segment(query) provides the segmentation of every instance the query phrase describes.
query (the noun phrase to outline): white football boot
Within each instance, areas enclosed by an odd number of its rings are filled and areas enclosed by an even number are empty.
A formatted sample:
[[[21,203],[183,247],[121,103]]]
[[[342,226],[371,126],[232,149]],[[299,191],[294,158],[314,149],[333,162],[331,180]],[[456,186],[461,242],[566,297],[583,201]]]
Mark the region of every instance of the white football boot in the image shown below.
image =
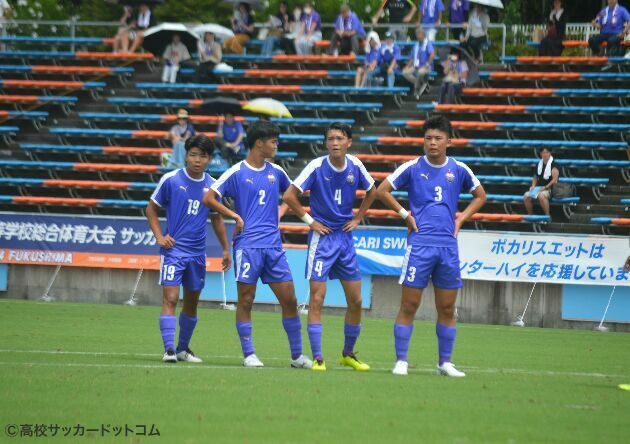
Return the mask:
[[[260,359],[254,354],[252,354],[243,359],[243,366],[249,368],[259,368],[264,367],[264,365]]]
[[[456,369],[453,363],[449,362],[445,362],[441,365],[437,366],[438,373],[443,376],[454,377],[458,378],[465,377],[465,373],[460,371]]]
[[[400,360],[398,360],[391,372],[395,375],[404,376],[408,375],[408,362]]]
[[[313,364],[313,362],[308,358],[304,355],[302,354],[296,359],[291,359],[290,364],[292,368],[298,368],[311,369]]]
[[[189,349],[191,348],[187,348],[187,349],[177,353],[177,360],[180,361],[192,363],[201,363],[203,362],[200,358],[196,357],[194,353]]]

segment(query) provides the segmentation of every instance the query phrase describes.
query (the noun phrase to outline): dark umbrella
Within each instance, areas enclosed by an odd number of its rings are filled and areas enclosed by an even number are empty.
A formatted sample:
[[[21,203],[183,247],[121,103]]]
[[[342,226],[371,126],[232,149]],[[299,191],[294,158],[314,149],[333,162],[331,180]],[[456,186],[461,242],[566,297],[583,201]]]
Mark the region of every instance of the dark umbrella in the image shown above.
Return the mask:
[[[203,101],[201,108],[204,113],[211,114],[220,114],[218,115],[227,114],[238,115],[243,113],[241,104],[239,100],[233,98],[221,97],[215,97],[217,98],[208,99]]]
[[[440,59],[440,63],[443,65],[448,62],[450,54],[455,51],[459,52],[461,60],[465,61],[468,67],[468,74],[466,84],[469,85],[473,85],[479,82],[479,69],[477,64],[472,55],[460,46],[452,45],[444,45],[443,47],[439,48],[438,53]]]
[[[223,0],[223,2],[231,5],[236,8],[239,4],[243,3],[248,4],[251,8],[256,9],[264,9],[264,6],[261,0]]]
[[[144,32],[144,39],[142,45],[144,49],[159,57],[161,56],[166,48],[171,43],[174,34],[179,34],[182,42],[187,48],[190,54],[197,52],[198,36],[189,30],[185,25],[178,23],[163,23],[148,29]]]

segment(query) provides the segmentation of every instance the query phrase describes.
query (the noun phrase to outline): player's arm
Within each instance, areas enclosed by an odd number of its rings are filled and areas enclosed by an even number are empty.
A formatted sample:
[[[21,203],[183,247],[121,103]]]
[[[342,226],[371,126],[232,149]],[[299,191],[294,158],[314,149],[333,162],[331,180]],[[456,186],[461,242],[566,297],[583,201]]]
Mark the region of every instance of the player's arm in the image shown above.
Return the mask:
[[[556,168],[552,168],[551,180],[547,185],[542,188],[542,190],[551,190],[554,184],[558,182],[559,178],[559,170]]]
[[[307,224],[312,230],[324,235],[328,234],[332,231],[330,228],[313,219],[304,209],[300,203],[298,197],[301,193],[299,189],[293,184],[284,192],[283,199],[284,203],[292,210],[294,214]]]
[[[472,191],[473,199],[465,209],[465,210],[460,213],[456,219],[455,224],[454,237],[457,237],[459,231],[465,222],[474,214],[480,210],[487,200],[485,191],[482,185],[480,185]]]
[[[353,219],[347,222],[343,227],[343,231],[351,231],[357,228],[362,220],[363,220],[367,212],[373,203],[377,196],[376,186],[374,184],[367,192],[361,204],[358,212]]]
[[[157,243],[162,247],[166,249],[169,249],[176,245],[176,241],[168,234],[164,236],[159,222],[158,213],[158,205],[151,199],[145,210],[145,212],[150,228],[153,233]]]
[[[407,1],[411,4],[411,8],[409,13],[403,18],[403,22],[406,23],[412,22],[411,21],[417,10],[417,7],[415,3],[410,0]]]
[[[226,207],[219,199],[219,197],[215,190],[211,188],[204,196],[203,200],[203,204],[218,213],[226,217],[234,219],[236,222],[236,226],[234,232],[234,237],[244,229],[244,223],[241,217],[235,212]]]
[[[222,270],[226,271],[230,268],[231,264],[231,259],[227,234],[224,222],[222,216],[218,214],[214,213],[211,216],[211,221],[213,229],[221,245],[222,249],[223,258],[222,259]]]
[[[388,178],[381,183],[377,189],[377,198],[392,210],[398,213],[405,222],[410,233],[412,231],[419,232],[413,215],[403,208],[394,197],[391,193],[392,193],[393,188]]]
[[[536,173],[533,177],[531,186],[530,187],[530,191],[534,189],[536,187],[538,179]]]
[[[382,0],[380,5],[374,16],[373,16],[371,20],[374,25],[376,25],[381,17],[382,17],[384,12],[384,8],[387,2],[387,0]]]

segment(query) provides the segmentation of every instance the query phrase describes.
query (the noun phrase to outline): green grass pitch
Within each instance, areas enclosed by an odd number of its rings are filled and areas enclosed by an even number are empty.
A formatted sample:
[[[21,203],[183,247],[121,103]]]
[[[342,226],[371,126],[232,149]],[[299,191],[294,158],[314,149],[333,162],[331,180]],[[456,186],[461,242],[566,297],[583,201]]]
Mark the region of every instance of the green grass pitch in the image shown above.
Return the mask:
[[[459,326],[454,361],[469,376],[458,380],[435,375],[436,343],[433,323],[417,321],[410,349],[410,376],[397,378],[390,373],[393,362],[392,319],[365,319],[357,348],[360,357],[374,368],[366,374],[339,368],[337,357],[343,342],[343,317],[324,317],[324,351],[329,371],[322,373],[288,368],[288,347],[279,314],[254,312],[254,337],[258,355],[267,366],[263,369],[242,369],[233,312],[200,309],[198,327],[191,346],[204,364],[162,364],[158,320],[159,308],[1,300],[0,305],[0,394],[1,442],[21,442],[26,440],[4,436],[7,424],[47,424],[97,426],[104,424],[156,424],[161,437],[125,438],[92,434],[82,438],[45,438],[37,442],[50,442],[296,443],[499,442],[503,443],[562,442],[627,442],[630,432],[630,393],[617,389],[619,383],[630,383],[630,338],[627,334],[463,324]],[[310,350],[304,328],[304,351]]]

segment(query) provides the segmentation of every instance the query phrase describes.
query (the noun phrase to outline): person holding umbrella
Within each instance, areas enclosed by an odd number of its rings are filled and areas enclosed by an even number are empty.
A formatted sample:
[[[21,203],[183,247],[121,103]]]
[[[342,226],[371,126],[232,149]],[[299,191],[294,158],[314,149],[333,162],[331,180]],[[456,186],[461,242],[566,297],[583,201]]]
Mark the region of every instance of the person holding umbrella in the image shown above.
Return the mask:
[[[222,52],[221,45],[216,41],[215,34],[211,32],[205,32],[203,35],[203,40],[199,41],[198,45],[199,63],[196,74],[196,83],[211,83],[215,80],[214,70],[215,66],[221,62],[222,58]]]
[[[488,41],[487,36],[490,19],[485,9],[480,4],[475,4],[473,9],[470,14],[468,22],[466,26],[466,34],[461,40],[463,48],[470,52],[475,60],[480,64],[481,58],[481,51],[483,46],[487,44]]]
[[[162,83],[175,83],[178,71],[180,67],[180,63],[191,58],[187,47],[182,43],[180,34],[175,33],[172,37],[172,42],[166,48],[162,56],[164,62],[164,66],[162,76]]]
[[[251,13],[251,6],[247,3],[241,2],[234,10],[232,21],[232,29],[235,35],[225,41],[224,46],[227,53],[240,54],[244,54],[244,47],[251,38],[254,31],[254,22]]]

